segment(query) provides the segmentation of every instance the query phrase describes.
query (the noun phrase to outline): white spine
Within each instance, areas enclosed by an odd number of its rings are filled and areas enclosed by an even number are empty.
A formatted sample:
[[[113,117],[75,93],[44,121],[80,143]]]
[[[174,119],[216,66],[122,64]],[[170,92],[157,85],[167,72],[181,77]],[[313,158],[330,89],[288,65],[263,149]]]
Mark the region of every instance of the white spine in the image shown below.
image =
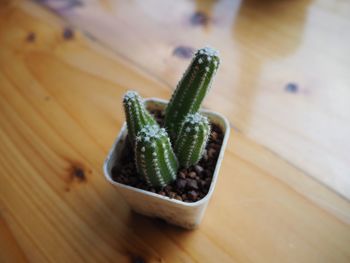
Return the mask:
[[[173,179],[176,179],[176,172],[173,168],[168,157],[169,153],[167,147],[166,149],[166,145],[164,143],[160,144],[162,145],[162,150],[164,151],[164,155],[165,161],[167,167],[170,172]]]

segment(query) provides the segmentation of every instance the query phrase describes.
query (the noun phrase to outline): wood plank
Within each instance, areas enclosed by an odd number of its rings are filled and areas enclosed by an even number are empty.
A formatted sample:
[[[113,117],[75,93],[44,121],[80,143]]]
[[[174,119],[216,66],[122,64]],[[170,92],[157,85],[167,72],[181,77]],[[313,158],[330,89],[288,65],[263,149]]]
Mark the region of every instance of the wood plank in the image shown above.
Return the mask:
[[[187,64],[189,59],[181,57],[181,52],[174,52],[182,47],[198,48],[208,43],[218,48],[222,52],[223,62],[213,89],[205,103],[208,108],[217,110],[230,117],[231,122],[250,138],[286,159],[305,172],[350,199],[350,137],[350,106],[348,102],[350,98],[350,76],[349,72],[350,56],[348,45],[350,41],[350,21],[349,17],[350,3],[346,1],[258,1],[254,0],[242,1],[147,1],[79,1],[67,0],[57,3],[51,0],[42,2],[53,11],[98,41],[111,48],[117,53],[131,61],[148,73],[166,83],[173,89]]]
[[[121,95],[128,89],[135,87],[142,95],[168,98],[172,92],[162,79],[146,71],[126,58],[108,50],[73,28],[73,38],[65,39],[63,35],[66,23],[32,3],[19,1],[7,3],[0,8],[0,167],[0,180],[0,260],[39,262],[178,262],[347,262],[350,258],[350,203],[308,176],[291,162],[258,143],[243,131],[232,129],[232,136],[226,153],[217,187],[201,227],[195,231],[186,231],[131,213],[127,205],[113,187],[104,180],[101,169],[103,161],[124,119],[120,102]],[[75,176],[77,170],[84,173],[84,180]]]
[[[26,258],[11,232],[6,223],[2,217],[0,217],[0,253],[0,262],[6,263],[11,262],[27,262]]]

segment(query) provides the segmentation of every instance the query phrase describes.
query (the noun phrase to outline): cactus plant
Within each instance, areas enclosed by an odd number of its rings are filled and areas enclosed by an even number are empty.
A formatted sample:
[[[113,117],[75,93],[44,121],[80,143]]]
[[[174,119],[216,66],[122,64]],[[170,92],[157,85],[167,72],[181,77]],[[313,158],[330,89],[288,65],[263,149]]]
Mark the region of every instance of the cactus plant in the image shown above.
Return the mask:
[[[178,167],[178,161],[172,149],[168,135],[164,128],[161,128],[157,125],[146,125],[141,129],[136,138],[135,145],[135,162],[139,174],[143,176],[148,184],[154,187],[159,187],[164,186],[175,180]]]
[[[127,124],[129,138],[134,150],[134,157],[138,173],[143,176],[148,184],[154,187],[159,187],[167,185],[176,179],[177,171],[180,165],[186,168],[197,163],[201,158],[210,134],[210,126],[207,118],[198,113],[201,103],[209,89],[214,76],[220,63],[217,50],[207,47],[197,51],[191,63],[177,87],[166,109],[165,116],[165,129],[160,127],[154,118],[145,108],[141,97],[134,91],[130,91],[125,94],[123,101]],[[170,139],[174,142],[174,150],[173,150]],[[167,131],[172,136],[169,138]]]
[[[200,49],[196,52],[192,61],[179,83],[166,109],[165,116],[165,126],[171,137],[172,141],[176,141],[176,135],[181,127],[181,124],[187,114],[197,112],[200,107],[201,103],[209,89],[210,89],[211,83],[220,63],[218,52],[214,49],[207,47]]]
[[[138,133],[145,125],[156,125],[156,121],[145,108],[144,104],[142,99],[136,91],[128,91],[124,96],[123,100],[124,110],[125,112],[128,131],[128,136],[131,143],[134,147],[135,140]]]
[[[188,114],[185,118],[182,125],[176,141],[174,147],[174,149],[180,165],[186,168],[197,163],[201,158],[208,140],[210,132],[210,127],[208,119],[204,116],[198,113],[193,114]]]

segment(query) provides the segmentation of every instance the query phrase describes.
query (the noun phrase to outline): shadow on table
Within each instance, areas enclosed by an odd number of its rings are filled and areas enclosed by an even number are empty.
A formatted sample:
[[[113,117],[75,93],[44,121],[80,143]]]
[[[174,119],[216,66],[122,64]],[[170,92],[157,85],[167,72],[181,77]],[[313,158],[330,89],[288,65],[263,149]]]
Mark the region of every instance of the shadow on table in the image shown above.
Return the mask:
[[[191,237],[196,231],[185,230],[175,226],[170,225],[159,219],[150,218],[134,213],[129,207],[116,190],[112,187],[105,187],[103,193],[100,195],[102,204],[95,203],[92,208],[93,199],[90,204],[79,204],[79,209],[86,211],[91,211],[86,219],[88,226],[93,229],[93,234],[86,237],[91,245],[92,250],[104,251],[107,256],[117,259],[122,258],[128,259],[132,262],[162,262],[171,259],[187,260],[192,256],[187,253],[185,249]],[[97,242],[96,237],[97,236],[104,242]],[[82,226],[82,231],[87,226]]]
[[[126,231],[129,232],[141,239],[150,248],[155,251],[160,262],[166,258],[181,258],[184,253],[186,258],[190,257],[184,248],[186,247],[186,242],[189,241],[189,237],[195,233],[195,230],[186,230],[179,227],[168,224],[164,220],[156,218],[151,218],[140,215],[130,210],[130,215],[129,219],[127,223],[127,227]]]

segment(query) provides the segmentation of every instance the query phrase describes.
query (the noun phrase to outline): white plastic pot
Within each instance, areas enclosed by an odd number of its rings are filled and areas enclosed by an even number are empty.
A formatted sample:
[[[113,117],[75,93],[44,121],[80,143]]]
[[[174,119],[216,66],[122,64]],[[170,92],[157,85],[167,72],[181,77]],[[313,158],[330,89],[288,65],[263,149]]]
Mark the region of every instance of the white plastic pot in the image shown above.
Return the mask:
[[[206,196],[201,200],[191,203],[184,202],[154,193],[119,183],[113,180],[111,171],[113,167],[118,161],[126,139],[127,131],[126,122],[123,126],[105,161],[103,169],[106,178],[110,183],[114,185],[130,206],[135,212],[148,216],[161,218],[169,223],[183,227],[188,229],[192,229],[197,227],[201,221],[209,201],[213,193],[219,173],[220,168],[230,131],[229,124],[225,117],[218,113],[205,110],[201,110],[201,113],[209,118],[210,122],[214,123],[220,126],[223,131],[224,135],[223,141],[209,190]],[[158,109],[162,110],[167,106],[167,101],[153,98],[145,100],[147,109]]]

